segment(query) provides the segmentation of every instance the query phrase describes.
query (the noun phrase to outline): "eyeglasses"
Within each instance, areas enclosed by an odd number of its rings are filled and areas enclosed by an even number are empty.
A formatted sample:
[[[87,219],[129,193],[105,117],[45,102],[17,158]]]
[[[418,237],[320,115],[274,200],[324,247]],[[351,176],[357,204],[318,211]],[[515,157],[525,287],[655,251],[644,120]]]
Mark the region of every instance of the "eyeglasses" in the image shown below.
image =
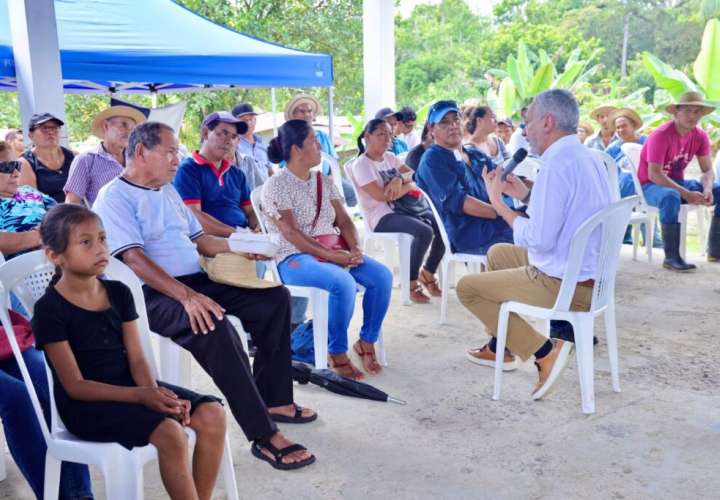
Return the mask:
[[[20,162],[16,160],[12,161],[4,161],[0,162],[0,173],[5,174],[11,174],[16,171],[20,171],[21,167]]]
[[[47,134],[51,133],[55,133],[59,132],[60,128],[59,126],[55,125],[46,125],[42,126],[38,126],[33,129],[33,131],[40,131]]]

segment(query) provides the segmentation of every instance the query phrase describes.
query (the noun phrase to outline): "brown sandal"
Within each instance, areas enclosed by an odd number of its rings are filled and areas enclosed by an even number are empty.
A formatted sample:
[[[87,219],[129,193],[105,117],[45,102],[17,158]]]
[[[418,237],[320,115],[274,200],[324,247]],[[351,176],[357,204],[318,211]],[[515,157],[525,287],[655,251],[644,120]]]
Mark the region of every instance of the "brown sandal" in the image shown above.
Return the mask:
[[[365,350],[362,341],[358,340],[353,346],[353,350],[361,357],[363,363],[363,367],[371,374],[379,374],[382,370],[382,366],[377,362],[376,355],[374,350],[374,346],[370,343],[371,350]],[[366,357],[369,357],[369,361],[370,362],[366,363]]]
[[[364,374],[353,365],[347,354],[339,354],[337,355],[329,354],[328,357],[330,365],[339,375],[356,380],[360,380],[364,378]],[[335,356],[346,356],[346,361],[336,361]]]
[[[420,284],[416,284],[413,288],[410,289],[410,300],[415,303],[426,304],[430,302],[431,298],[423,293],[423,288]]]
[[[436,297],[440,297],[442,293],[437,280],[430,272],[423,268],[420,271],[418,278],[418,282],[423,285],[431,296]]]

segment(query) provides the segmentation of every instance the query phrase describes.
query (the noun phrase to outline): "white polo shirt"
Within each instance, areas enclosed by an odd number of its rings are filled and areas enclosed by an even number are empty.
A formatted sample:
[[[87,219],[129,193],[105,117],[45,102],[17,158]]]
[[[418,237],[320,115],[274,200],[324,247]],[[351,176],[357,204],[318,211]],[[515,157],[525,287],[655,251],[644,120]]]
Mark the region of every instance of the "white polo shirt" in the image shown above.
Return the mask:
[[[175,277],[201,272],[198,252],[193,241],[204,233],[196,217],[184,203],[171,183],[156,189],[137,185],[120,176],[112,180],[101,189],[93,205],[93,210],[100,216],[107,234],[108,245],[112,255],[117,257],[125,251],[132,248],[142,248],[145,254],[171,276]]]

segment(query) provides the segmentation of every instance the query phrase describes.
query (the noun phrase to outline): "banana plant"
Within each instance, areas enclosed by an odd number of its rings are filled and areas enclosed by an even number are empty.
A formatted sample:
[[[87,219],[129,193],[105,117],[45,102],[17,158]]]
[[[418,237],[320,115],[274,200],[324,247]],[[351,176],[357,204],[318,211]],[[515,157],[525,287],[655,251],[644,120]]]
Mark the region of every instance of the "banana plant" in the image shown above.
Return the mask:
[[[514,116],[519,112],[520,108],[536,95],[551,88],[566,88],[574,91],[577,86],[588,81],[602,67],[598,64],[592,65],[592,61],[599,55],[599,50],[594,51],[587,59],[580,60],[580,49],[573,50],[563,68],[562,72],[558,71],[555,64],[542,48],[534,58],[538,61],[535,67],[531,62],[531,54],[524,41],[520,40],[518,44],[517,54],[510,54],[507,59],[505,69],[498,68],[487,71],[491,76],[500,81],[498,87],[489,89],[486,98],[488,102],[495,106],[499,115],[504,116]]]

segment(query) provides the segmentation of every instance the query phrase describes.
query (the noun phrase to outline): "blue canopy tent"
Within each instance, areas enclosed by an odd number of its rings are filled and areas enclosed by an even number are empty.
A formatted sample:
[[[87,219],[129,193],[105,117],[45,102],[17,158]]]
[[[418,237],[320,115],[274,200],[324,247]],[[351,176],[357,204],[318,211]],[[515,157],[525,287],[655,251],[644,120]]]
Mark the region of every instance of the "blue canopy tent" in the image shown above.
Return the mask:
[[[55,0],[60,56],[65,93],[100,92],[172,92],[213,88],[244,87],[330,87],[333,82],[332,57],[328,55],[304,52],[288,48],[233,31],[200,16],[171,0]],[[0,90],[14,90],[15,71],[8,15],[7,0],[0,0]]]
[[[54,0],[63,88],[65,93],[152,93],[193,91],[242,87],[328,87],[328,111],[332,128],[332,98],[333,68],[331,55],[305,52],[288,48],[243,34],[214,23],[171,0]],[[0,90],[16,91],[17,87],[7,0],[0,0]]]

